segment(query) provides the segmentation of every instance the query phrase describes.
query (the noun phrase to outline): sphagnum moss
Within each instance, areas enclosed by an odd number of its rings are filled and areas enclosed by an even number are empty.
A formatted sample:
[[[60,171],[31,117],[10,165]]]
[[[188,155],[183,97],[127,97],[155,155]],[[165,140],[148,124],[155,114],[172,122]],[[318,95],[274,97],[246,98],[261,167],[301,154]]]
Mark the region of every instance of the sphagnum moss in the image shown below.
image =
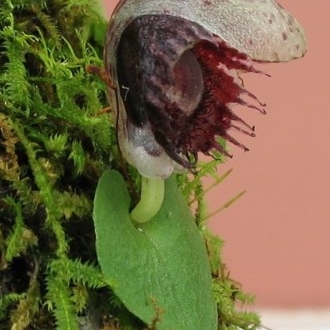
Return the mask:
[[[0,8],[0,244],[0,329],[143,329],[147,327],[126,310],[124,306],[114,295],[100,272],[95,253],[92,214],[92,204],[97,180],[105,168],[110,167],[124,172],[117,149],[113,124],[106,115],[97,115],[98,110],[106,107],[105,87],[99,78],[86,73],[86,66],[91,65],[102,66],[103,40],[106,24],[96,1],[65,0],[24,0],[18,1],[2,0]],[[237,311],[234,304],[238,301],[248,301],[250,297],[243,294],[237,284],[228,277],[219,255],[222,243],[205,229],[202,219],[205,213],[202,177],[210,174],[216,176],[216,167],[221,160],[208,163],[196,177],[180,176],[179,181],[186,200],[197,203],[196,219],[205,239],[209,253],[214,285],[214,292],[219,312],[219,329],[255,329],[260,323],[255,314]],[[128,171],[134,183],[139,181],[136,171],[129,167]]]

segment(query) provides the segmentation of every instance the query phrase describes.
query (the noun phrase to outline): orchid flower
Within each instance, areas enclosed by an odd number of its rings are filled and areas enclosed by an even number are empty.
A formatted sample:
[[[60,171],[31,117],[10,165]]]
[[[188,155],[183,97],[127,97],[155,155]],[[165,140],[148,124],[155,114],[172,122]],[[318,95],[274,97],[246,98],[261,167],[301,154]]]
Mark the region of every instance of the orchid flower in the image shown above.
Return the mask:
[[[243,105],[261,112],[265,112],[257,98],[243,86],[240,75],[245,72],[261,72],[254,67],[257,62],[283,62],[302,57],[306,51],[306,41],[302,27],[293,17],[274,0],[121,0],[117,6],[111,18],[107,32],[104,56],[106,74],[113,85],[108,88],[110,105],[114,111],[117,128],[118,143],[122,154],[129,163],[136,167],[145,180],[142,187],[142,195],[154,196],[148,204],[154,206],[152,213],[139,215],[140,211],[132,213],[137,221],[147,221],[158,211],[162,200],[163,180],[172,174],[186,169],[194,171],[199,154],[211,155],[215,151],[229,155],[217,139],[220,137],[246,150],[246,146],[238,141],[231,132],[235,130],[254,137],[254,126],[248,124],[234,112],[235,105]]]

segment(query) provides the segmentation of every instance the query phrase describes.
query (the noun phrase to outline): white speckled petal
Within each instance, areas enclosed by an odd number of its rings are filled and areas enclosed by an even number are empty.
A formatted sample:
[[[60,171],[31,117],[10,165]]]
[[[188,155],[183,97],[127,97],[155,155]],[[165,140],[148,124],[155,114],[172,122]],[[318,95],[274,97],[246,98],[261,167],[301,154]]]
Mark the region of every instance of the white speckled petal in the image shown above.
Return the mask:
[[[118,5],[112,19],[113,28],[115,32],[113,44],[117,42],[116,37],[120,36],[123,30],[132,19],[138,16],[150,14],[165,14],[182,17],[201,25],[208,30],[221,38],[234,48],[256,60],[270,62],[283,62],[302,57],[306,51],[306,41],[303,29],[296,19],[294,18],[274,0],[162,0],[122,0]]]

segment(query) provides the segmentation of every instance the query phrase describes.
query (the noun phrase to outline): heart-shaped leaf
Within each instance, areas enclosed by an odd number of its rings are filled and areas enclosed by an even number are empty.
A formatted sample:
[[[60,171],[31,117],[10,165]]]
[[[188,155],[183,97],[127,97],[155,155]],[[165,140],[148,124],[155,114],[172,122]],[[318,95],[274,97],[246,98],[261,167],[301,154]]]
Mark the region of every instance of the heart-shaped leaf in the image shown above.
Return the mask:
[[[135,225],[130,218],[129,211],[130,200],[124,180],[118,172],[110,170],[105,172],[99,180],[94,203],[94,221],[96,233],[96,246],[99,262],[103,273],[112,289],[130,311],[148,324],[156,323],[156,329],[165,330],[212,330],[217,328],[217,315],[215,302],[212,295],[210,268],[204,241],[196,226],[194,219],[179,190],[174,175],[166,181],[165,195],[164,202],[160,211],[152,220],[144,224]]]

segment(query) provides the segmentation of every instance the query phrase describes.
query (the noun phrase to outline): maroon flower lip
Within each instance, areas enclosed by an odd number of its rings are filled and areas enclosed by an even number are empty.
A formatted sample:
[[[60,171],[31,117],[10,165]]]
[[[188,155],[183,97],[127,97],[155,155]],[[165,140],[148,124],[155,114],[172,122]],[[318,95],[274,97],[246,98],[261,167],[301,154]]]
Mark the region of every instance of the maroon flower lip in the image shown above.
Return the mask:
[[[191,169],[195,167],[199,152],[210,155],[214,149],[224,154],[229,155],[217,140],[219,136],[246,150],[249,150],[229,134],[227,130],[234,129],[255,137],[254,128],[236,115],[232,109],[235,104],[245,105],[265,113],[264,109],[247,102],[243,98],[244,94],[256,100],[255,96],[242,87],[238,72],[259,72],[252,66],[252,61],[248,56],[231,47],[218,37],[212,34],[199,25],[183,18],[165,15],[147,15],[135,19],[126,27],[119,42],[118,51],[117,73],[121,96],[125,106],[128,118],[135,126],[140,128],[149,123],[156,140],[170,158],[185,168]]]

